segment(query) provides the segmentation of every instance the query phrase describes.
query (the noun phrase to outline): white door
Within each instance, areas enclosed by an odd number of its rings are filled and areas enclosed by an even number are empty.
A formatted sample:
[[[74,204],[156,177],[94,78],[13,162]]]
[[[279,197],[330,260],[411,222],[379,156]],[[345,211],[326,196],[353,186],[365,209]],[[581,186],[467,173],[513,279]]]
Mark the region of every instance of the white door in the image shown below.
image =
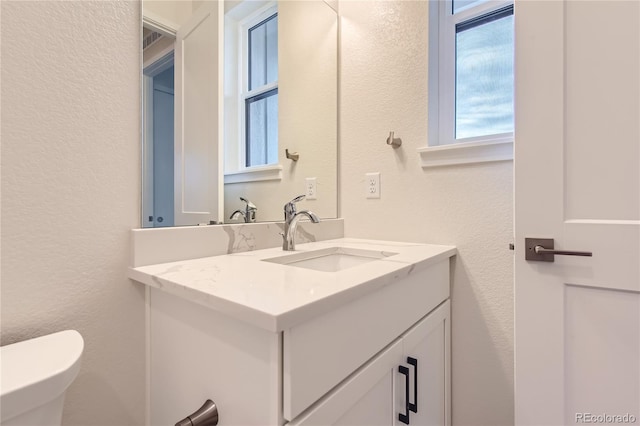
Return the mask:
[[[515,189],[515,415],[517,425],[552,425],[592,423],[611,424],[640,420],[640,41],[640,1],[519,1],[515,7],[516,62]],[[554,263],[525,260],[525,237],[554,238],[556,249],[593,252],[593,257],[555,256]]]
[[[176,34],[175,74],[176,79],[175,92],[175,225],[192,225],[214,221],[221,221],[223,216],[222,110],[223,94],[223,34],[224,2],[204,2]]]

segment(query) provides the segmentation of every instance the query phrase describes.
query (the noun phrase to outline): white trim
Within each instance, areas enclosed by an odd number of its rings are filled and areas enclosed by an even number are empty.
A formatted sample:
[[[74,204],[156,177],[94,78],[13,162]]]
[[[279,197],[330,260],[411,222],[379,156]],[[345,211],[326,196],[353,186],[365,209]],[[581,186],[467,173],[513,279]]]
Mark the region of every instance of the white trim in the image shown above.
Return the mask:
[[[455,24],[450,11],[452,7],[452,0],[434,2],[438,14],[433,19],[438,21],[437,28],[437,44],[438,48],[428,60],[438,65],[437,83],[438,87],[437,98],[438,107],[437,112],[437,122],[430,120],[432,125],[437,125],[437,140],[428,140],[429,146],[443,145],[455,143],[455,104],[456,88],[455,84],[456,66]]]
[[[438,1],[429,1],[428,50],[428,94],[427,98],[428,104],[427,124],[428,124],[427,142],[429,146],[437,146],[440,138],[440,116],[439,112],[440,106],[440,55],[439,34],[440,30],[439,5]]]
[[[224,176],[224,183],[228,184],[259,181],[277,180],[281,180],[283,167],[280,165],[268,165],[264,166],[258,166],[232,172],[227,172]]]
[[[154,174],[153,143],[153,77],[148,75],[143,74],[142,78],[143,82],[142,86],[143,92],[143,108],[142,115],[143,121],[142,132],[143,145],[142,162],[142,214],[141,219],[142,223],[142,227],[154,227],[154,221],[149,221],[148,216],[154,216],[154,202],[153,179]]]
[[[563,221],[566,224],[574,224],[597,225],[609,225],[628,226],[626,225],[636,226],[640,225],[640,220],[613,220],[605,219],[607,220],[599,219],[572,219]]]
[[[278,80],[276,80],[272,82],[257,88],[247,91],[242,94],[244,100],[254,97],[267,92],[271,90],[279,88],[278,87]]]
[[[145,76],[154,77],[159,74],[173,66],[174,66],[175,51],[174,48],[175,43],[172,43],[172,45],[163,50],[156,55],[149,59],[143,66],[143,75]]]
[[[161,16],[149,11],[150,10],[145,10],[143,16],[143,27],[147,28],[162,34],[168,36],[175,38],[179,25]]]
[[[145,302],[145,425],[150,425],[151,413],[151,400],[150,396],[151,392],[151,328],[150,289],[152,288],[146,285],[144,298]]]
[[[460,143],[445,145],[425,147],[418,149],[421,159],[421,165],[423,168],[475,163],[513,160],[513,139]]]
[[[491,1],[473,3],[462,8],[453,14],[447,13],[447,19],[450,19],[455,29],[455,24],[456,24],[470,20],[513,4],[513,0],[489,0]],[[445,4],[446,4],[447,11],[453,8],[451,0],[446,0]]]

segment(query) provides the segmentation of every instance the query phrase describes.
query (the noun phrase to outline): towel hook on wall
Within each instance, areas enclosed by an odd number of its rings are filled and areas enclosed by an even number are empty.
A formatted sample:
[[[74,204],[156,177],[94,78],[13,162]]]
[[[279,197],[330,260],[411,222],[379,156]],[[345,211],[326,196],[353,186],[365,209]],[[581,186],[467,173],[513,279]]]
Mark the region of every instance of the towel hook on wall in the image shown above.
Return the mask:
[[[285,149],[286,158],[291,160],[294,161],[298,161],[299,157],[299,155],[297,152],[291,153],[289,153],[288,149]]]
[[[389,136],[386,141],[387,145],[391,145],[393,148],[397,148],[401,146],[402,144],[402,140],[399,138],[394,138],[394,132],[392,131],[390,131]]]

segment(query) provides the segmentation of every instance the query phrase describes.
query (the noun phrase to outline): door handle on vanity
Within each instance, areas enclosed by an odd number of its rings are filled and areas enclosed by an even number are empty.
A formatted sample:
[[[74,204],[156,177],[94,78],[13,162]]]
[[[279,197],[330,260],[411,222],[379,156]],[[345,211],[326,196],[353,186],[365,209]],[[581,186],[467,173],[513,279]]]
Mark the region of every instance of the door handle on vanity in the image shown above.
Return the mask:
[[[417,358],[407,357],[407,363],[413,366],[414,368],[414,403],[410,403],[408,399],[407,401],[408,409],[416,414],[418,411],[418,404],[417,406],[418,398],[418,362]]]
[[[400,365],[398,368],[399,373],[405,375],[405,413],[399,413],[398,419],[401,422],[408,425],[410,424],[409,411],[410,410],[409,405],[409,370],[407,366]]]

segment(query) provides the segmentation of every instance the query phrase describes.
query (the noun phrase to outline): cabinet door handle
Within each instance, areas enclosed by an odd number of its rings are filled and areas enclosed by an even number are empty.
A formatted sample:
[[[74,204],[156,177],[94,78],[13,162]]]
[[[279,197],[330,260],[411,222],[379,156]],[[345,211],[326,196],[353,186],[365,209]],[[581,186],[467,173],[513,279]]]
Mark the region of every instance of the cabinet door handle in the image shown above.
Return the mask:
[[[409,414],[410,416],[409,409],[409,371],[408,367],[400,365],[398,368],[399,373],[405,375],[405,413],[399,413],[399,418],[398,416],[399,421],[405,424],[409,425],[410,423]]]
[[[413,366],[414,368],[414,404],[407,401],[408,409],[416,414],[418,411],[418,404],[417,406],[418,398],[418,363],[417,358],[407,357],[407,363]]]

